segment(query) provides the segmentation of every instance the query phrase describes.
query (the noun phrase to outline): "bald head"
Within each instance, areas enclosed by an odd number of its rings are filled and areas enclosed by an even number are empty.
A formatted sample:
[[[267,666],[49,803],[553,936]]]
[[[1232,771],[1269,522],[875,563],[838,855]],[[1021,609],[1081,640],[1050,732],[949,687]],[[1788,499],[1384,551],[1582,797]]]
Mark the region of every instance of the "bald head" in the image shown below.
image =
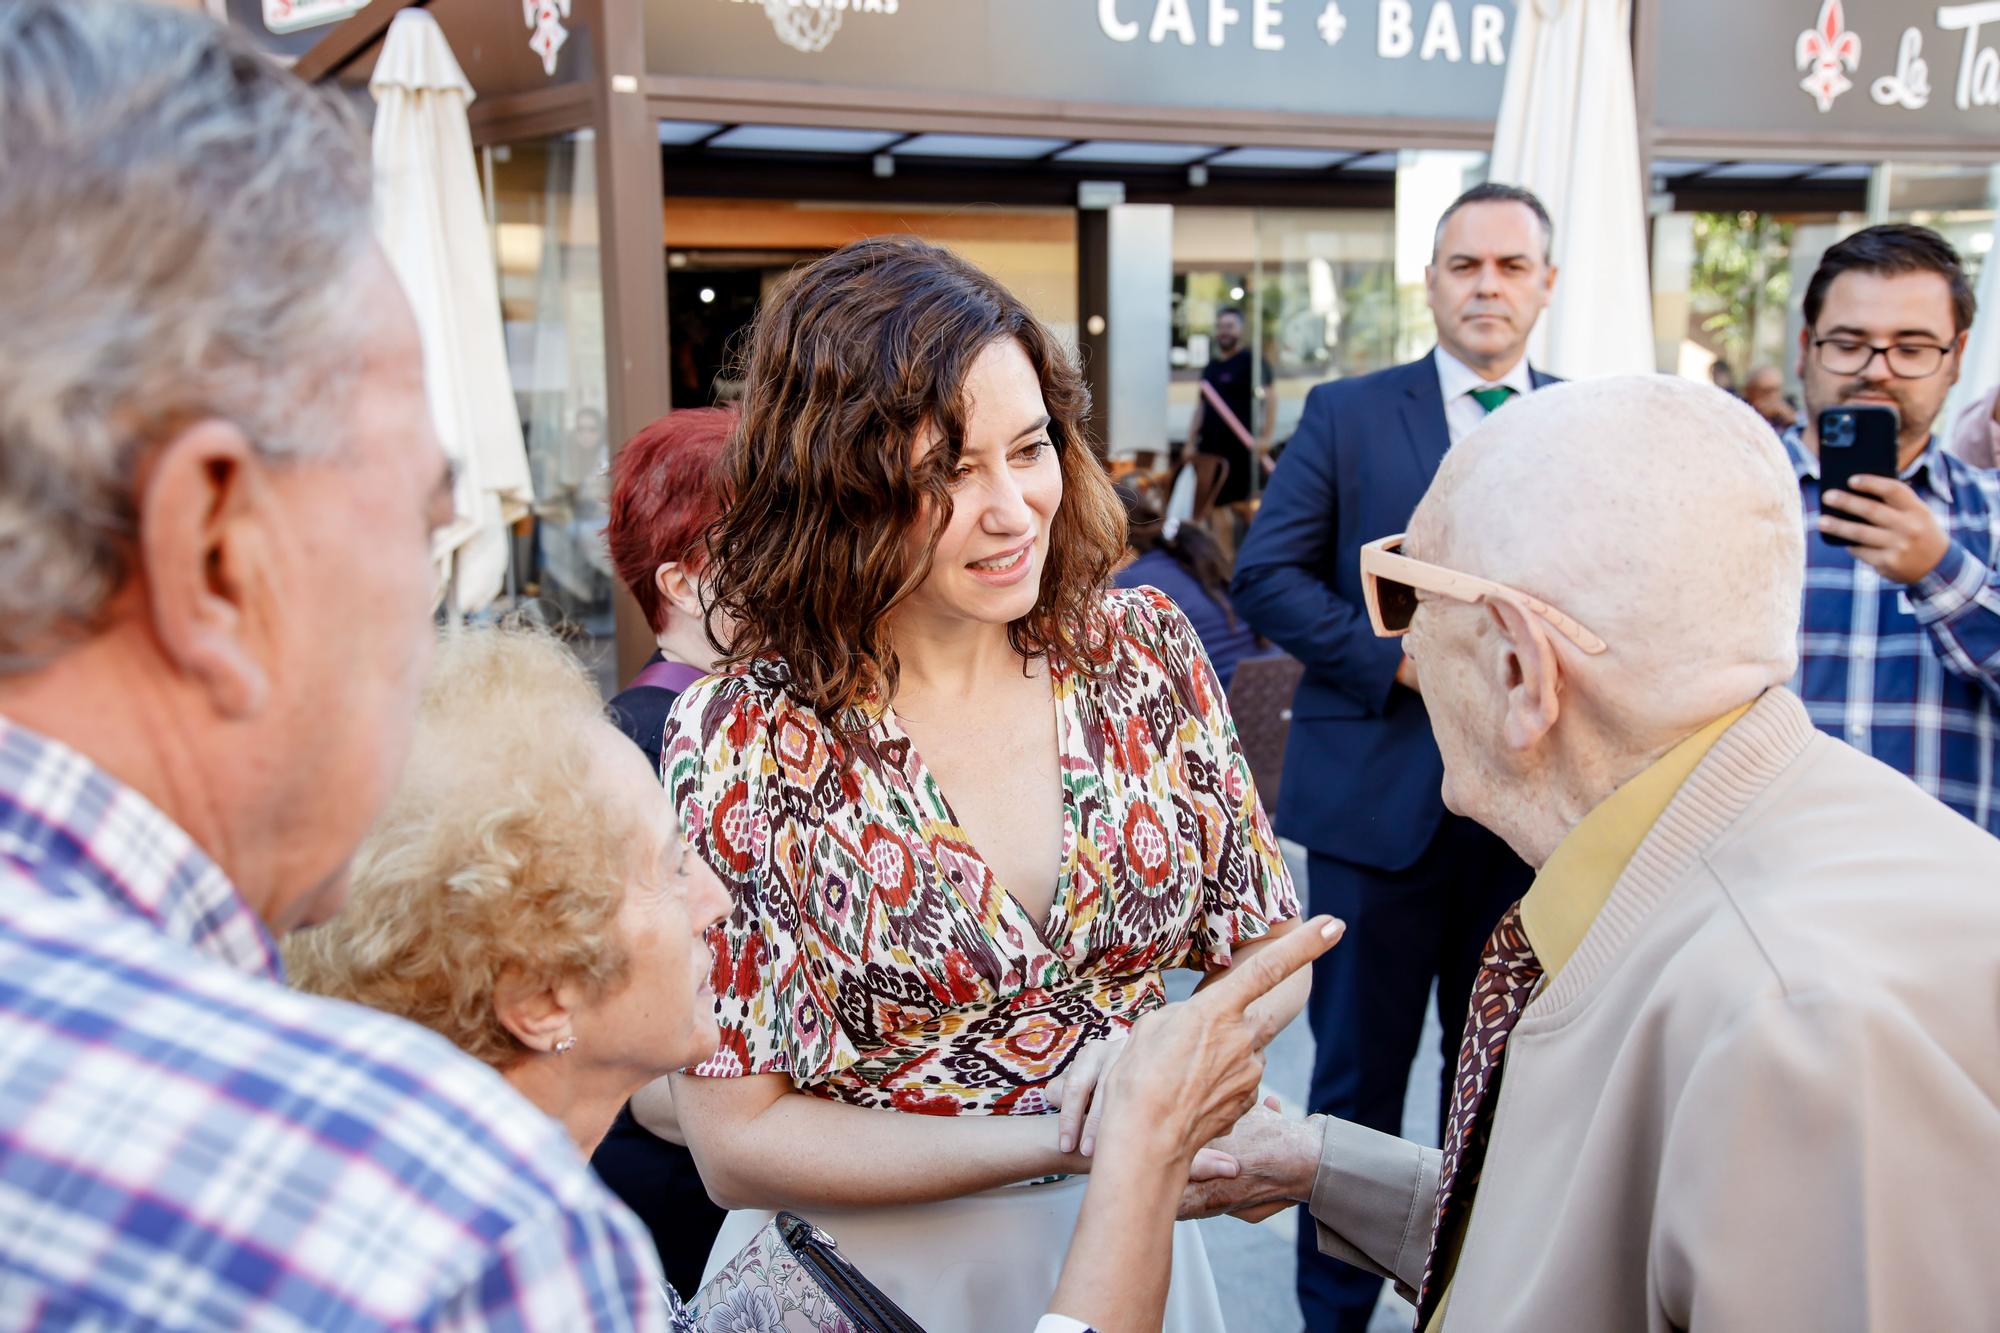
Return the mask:
[[[1418,558],[1484,576],[1535,594],[1570,613],[1611,644],[1610,653],[1573,664],[1600,694],[1648,725],[1699,724],[1789,678],[1794,667],[1803,569],[1803,539],[1796,477],[1772,430],[1747,406],[1714,388],[1666,376],[1630,376],[1552,387],[1505,407],[1450,451],[1411,524],[1410,546]]]

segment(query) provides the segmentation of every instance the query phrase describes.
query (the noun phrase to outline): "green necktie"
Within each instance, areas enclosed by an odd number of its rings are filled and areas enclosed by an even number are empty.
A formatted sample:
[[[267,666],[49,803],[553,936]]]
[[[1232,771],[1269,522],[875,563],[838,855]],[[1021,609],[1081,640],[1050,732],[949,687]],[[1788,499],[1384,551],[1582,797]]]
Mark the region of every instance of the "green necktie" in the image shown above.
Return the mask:
[[[1509,385],[1502,384],[1471,390],[1470,394],[1482,407],[1487,413],[1491,413],[1511,398],[1517,392]]]

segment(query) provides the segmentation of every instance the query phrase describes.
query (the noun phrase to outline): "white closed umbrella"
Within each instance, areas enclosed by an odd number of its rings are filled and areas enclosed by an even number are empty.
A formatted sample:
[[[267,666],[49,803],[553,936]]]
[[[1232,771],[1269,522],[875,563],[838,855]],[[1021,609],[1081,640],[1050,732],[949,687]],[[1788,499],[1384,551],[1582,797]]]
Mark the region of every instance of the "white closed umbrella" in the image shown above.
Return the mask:
[[[427,11],[411,7],[393,19],[369,86],[378,106],[374,126],[375,230],[413,308],[422,343],[428,397],[439,438],[457,467],[456,520],[437,542],[436,554],[451,579],[454,611],[466,615],[490,603],[504,587],[509,555],[507,525],[532,505],[532,485],[508,369],[493,257],[477,177],[466,109],[474,94],[436,21]]]
[[[1527,187],[1543,200],[1555,221],[1555,259],[1561,273],[1550,305],[1529,347],[1533,363],[1570,378],[1652,372],[1655,368],[1645,214],[1630,44],[1630,0],[1519,0],[1490,167],[1490,180]]]

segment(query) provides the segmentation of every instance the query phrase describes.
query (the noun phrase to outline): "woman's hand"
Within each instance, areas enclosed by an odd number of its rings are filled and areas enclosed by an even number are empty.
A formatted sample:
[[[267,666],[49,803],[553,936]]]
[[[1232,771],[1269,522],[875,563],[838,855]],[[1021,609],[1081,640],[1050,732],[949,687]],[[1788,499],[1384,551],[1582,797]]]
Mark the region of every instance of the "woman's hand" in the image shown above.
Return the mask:
[[[1093,1154],[1103,1101],[1097,1094],[1109,1072],[1122,1053],[1127,1034],[1122,1031],[1088,1043],[1076,1054],[1068,1068],[1049,1088],[1050,1102],[1059,1108],[1058,1134],[1059,1150],[1065,1153],[1076,1151],[1087,1157]]]

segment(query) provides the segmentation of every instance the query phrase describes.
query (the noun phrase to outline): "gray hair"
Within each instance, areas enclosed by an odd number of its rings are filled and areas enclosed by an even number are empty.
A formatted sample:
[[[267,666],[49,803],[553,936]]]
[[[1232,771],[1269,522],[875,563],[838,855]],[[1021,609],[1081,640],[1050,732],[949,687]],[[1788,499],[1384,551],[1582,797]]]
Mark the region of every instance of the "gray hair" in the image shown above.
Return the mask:
[[[323,406],[355,354],[360,326],[344,290],[371,242],[367,145],[353,116],[224,28],[198,15],[124,0],[13,0],[0,6],[0,229],[8,249],[0,264],[0,672],[31,668],[64,638],[89,632],[130,572],[135,522],[134,473],[143,447],[200,418],[230,419],[270,458],[304,458],[333,448]]]

